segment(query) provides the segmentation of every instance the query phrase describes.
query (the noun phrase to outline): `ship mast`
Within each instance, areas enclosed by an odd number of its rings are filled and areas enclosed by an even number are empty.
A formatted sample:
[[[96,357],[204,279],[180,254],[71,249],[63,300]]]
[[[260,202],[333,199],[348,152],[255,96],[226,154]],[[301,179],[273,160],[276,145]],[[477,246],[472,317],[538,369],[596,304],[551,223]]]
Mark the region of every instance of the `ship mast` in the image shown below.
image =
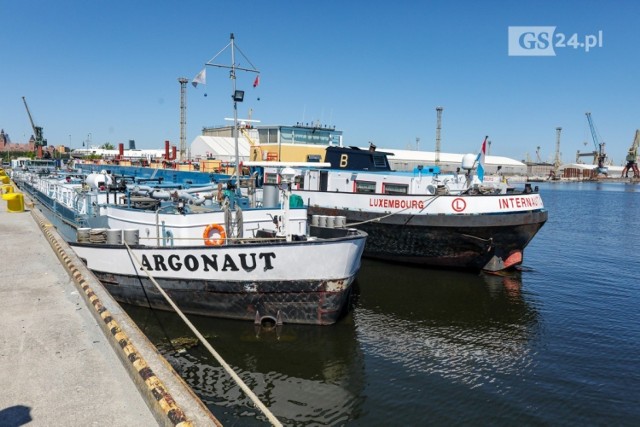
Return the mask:
[[[238,102],[242,102],[244,97],[244,90],[237,90],[236,81],[236,71],[244,71],[258,74],[260,73],[251,62],[235,44],[235,38],[233,33],[230,33],[230,43],[204,65],[211,66],[230,70],[230,78],[232,82],[232,95],[234,115],[233,135],[234,139],[235,153],[236,187],[236,192],[240,193],[240,168],[239,149],[238,132],[239,134],[238,123],[237,106]],[[213,62],[218,56],[224,52],[228,47],[231,51],[231,66],[227,65],[217,64]],[[235,60],[235,51],[237,50],[252,68],[246,68],[237,66]]]

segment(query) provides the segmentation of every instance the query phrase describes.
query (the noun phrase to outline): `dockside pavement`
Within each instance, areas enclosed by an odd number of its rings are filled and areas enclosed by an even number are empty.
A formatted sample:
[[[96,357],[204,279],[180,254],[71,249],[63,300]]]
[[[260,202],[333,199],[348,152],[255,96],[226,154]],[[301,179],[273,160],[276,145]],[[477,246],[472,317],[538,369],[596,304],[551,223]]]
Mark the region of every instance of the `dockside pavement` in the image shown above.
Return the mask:
[[[217,421],[148,341],[131,320],[84,266],[27,198],[26,209],[23,213],[7,212],[6,203],[0,199],[0,352],[0,426],[143,426],[166,425],[181,426],[220,425]]]

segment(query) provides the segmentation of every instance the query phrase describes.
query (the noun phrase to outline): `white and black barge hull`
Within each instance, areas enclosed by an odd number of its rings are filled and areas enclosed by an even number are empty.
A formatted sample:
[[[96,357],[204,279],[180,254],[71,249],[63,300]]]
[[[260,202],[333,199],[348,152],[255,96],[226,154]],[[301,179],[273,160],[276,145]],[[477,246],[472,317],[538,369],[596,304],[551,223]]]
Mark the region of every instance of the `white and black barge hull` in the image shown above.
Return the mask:
[[[498,271],[521,264],[523,259],[523,251],[547,220],[549,213],[545,210],[474,215],[419,215],[399,213],[391,216],[370,212],[312,206],[308,208],[311,215],[345,216],[347,224],[356,224],[357,228],[367,233],[368,237],[363,256],[397,263],[422,265],[428,267],[469,270],[474,271]]]
[[[135,305],[166,309],[170,306],[148,277],[148,272],[184,313],[256,321],[267,319],[289,323],[326,325],[336,322],[345,311],[352,284],[360,267],[360,261],[365,245],[366,233],[352,229],[326,229],[323,238],[290,242],[278,241],[271,243],[261,242],[218,246],[164,247],[132,246],[130,253],[124,245],[84,243],[70,243],[71,247],[114,297],[118,301]],[[312,234],[319,229],[312,226]]]

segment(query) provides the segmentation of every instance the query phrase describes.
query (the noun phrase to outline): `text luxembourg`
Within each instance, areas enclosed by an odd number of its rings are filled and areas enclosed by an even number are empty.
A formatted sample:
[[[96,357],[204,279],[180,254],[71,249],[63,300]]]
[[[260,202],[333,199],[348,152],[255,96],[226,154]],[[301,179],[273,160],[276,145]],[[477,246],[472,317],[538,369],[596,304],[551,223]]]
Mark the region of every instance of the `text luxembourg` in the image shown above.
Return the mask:
[[[390,199],[383,199],[371,198],[369,201],[369,206],[372,207],[390,208],[403,209],[424,209],[424,200],[412,200]]]
[[[205,272],[214,271],[238,271],[241,269],[249,273],[259,267],[265,271],[273,269],[272,261],[277,255],[272,252],[260,253],[239,254],[235,257],[229,254],[220,255],[219,258],[217,254],[209,255],[200,255],[198,256],[190,254],[182,257],[180,255],[174,254],[167,256],[156,254],[148,256],[143,254],[141,262],[144,270],[152,271],[167,271],[171,270],[177,272],[185,269],[192,272],[200,270]]]

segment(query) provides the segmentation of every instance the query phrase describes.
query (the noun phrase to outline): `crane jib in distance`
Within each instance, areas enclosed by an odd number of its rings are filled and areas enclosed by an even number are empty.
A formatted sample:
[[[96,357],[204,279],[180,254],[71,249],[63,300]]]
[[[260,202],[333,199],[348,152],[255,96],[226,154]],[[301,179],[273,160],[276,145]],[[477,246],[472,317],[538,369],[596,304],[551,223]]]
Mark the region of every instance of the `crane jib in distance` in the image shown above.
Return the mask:
[[[47,145],[47,140],[43,136],[43,128],[39,126],[36,126],[34,122],[25,97],[22,97],[34,134],[35,143],[35,147],[37,154],[38,158],[42,157],[42,147]]]
[[[597,132],[590,112],[586,112],[586,115],[590,129],[594,145],[595,152],[593,152],[594,159],[594,163],[598,165],[597,173],[608,174],[608,169],[605,165],[606,158],[605,147],[605,143],[601,141]]]

